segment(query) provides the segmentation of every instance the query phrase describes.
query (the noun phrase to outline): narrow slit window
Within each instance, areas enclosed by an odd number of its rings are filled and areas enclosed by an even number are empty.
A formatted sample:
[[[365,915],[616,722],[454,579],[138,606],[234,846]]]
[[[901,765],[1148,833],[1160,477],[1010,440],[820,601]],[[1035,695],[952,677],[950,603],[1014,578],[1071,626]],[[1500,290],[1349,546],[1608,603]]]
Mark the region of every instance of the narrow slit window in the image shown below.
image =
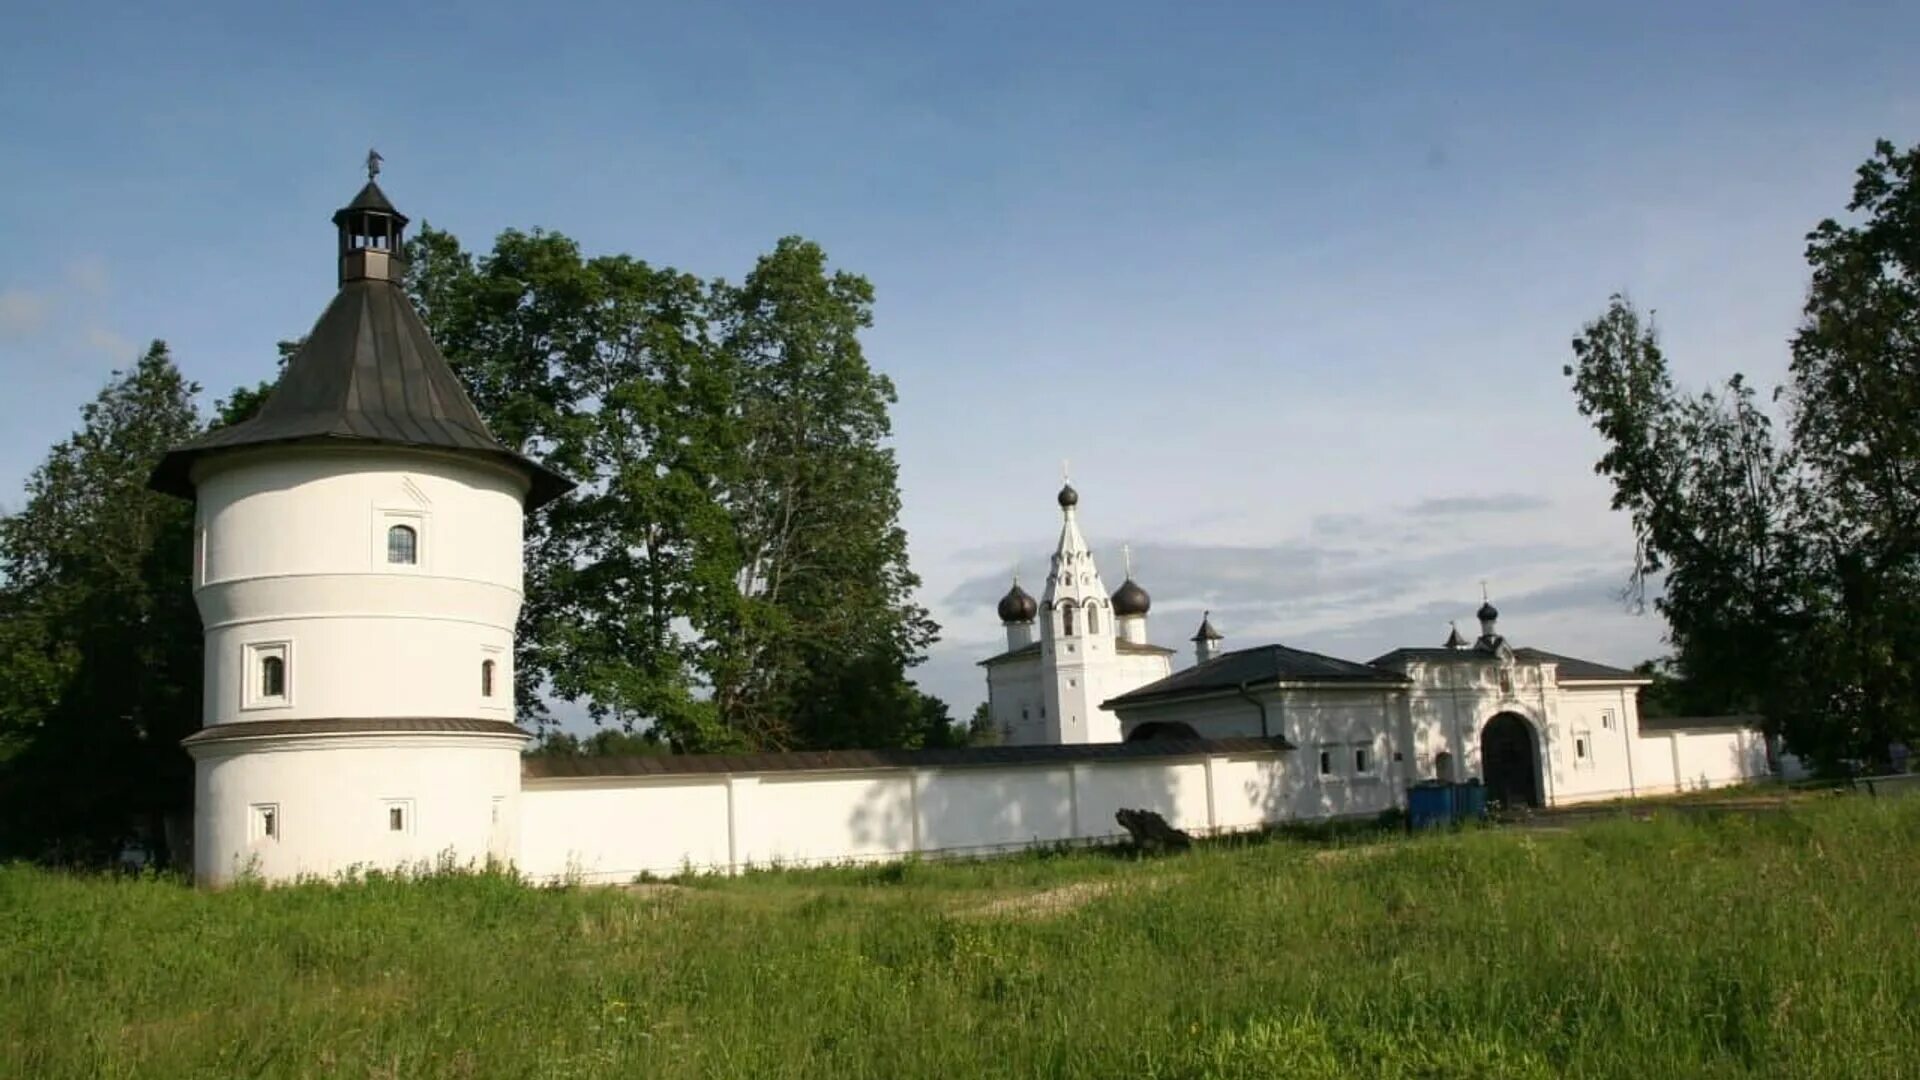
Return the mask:
[[[400,806],[389,806],[388,811],[389,829],[393,832],[405,832],[405,808]]]
[[[1364,747],[1353,748],[1354,772],[1359,775],[1367,775],[1371,770],[1371,759],[1369,749]]]
[[[413,527],[406,525],[394,525],[389,528],[387,534],[387,559],[390,564],[415,565],[418,559],[418,534]]]
[[[1087,632],[1090,634],[1098,634],[1100,631],[1100,627],[1097,607],[1093,606],[1089,606],[1087,610]]]
[[[1319,753],[1319,773],[1322,777],[1333,775],[1333,758],[1332,751],[1323,749]]]
[[[276,655],[270,655],[262,658],[260,662],[260,674],[261,696],[265,698],[280,698],[286,696],[286,674],[285,659]]]
[[[1075,607],[1070,603],[1062,606],[1062,633],[1066,636],[1071,636],[1075,634]]]
[[[495,693],[495,680],[496,664],[494,660],[488,659],[481,664],[481,692],[484,697],[493,697]]]

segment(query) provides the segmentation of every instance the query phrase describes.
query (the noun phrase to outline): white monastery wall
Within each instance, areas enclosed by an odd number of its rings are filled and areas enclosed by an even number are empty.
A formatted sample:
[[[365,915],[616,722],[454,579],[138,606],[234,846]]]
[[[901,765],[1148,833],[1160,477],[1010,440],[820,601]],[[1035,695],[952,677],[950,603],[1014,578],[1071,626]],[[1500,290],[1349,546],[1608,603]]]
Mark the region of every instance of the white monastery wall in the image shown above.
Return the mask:
[[[195,860],[197,879],[215,884],[249,872],[271,880],[330,876],[353,870],[411,868],[448,859],[462,866],[511,861],[519,848],[521,737],[408,733],[404,735],[335,735],[265,740],[237,739],[201,748],[196,765]],[[393,811],[399,810],[401,828],[394,828]]]
[[[1291,777],[1290,752],[1272,751],[1139,760],[872,769],[853,772],[777,772],[634,777],[530,778],[523,781],[519,868],[534,879],[621,883],[639,875],[886,860],[916,854],[930,856],[980,854],[1052,843],[1110,839],[1123,833],[1113,816],[1121,808],[1157,810],[1176,826],[1199,835],[1260,827],[1291,819],[1302,808],[1319,818],[1331,804],[1351,813],[1377,813],[1377,797],[1327,799]],[[1378,792],[1391,803],[1391,787],[1378,784]]]

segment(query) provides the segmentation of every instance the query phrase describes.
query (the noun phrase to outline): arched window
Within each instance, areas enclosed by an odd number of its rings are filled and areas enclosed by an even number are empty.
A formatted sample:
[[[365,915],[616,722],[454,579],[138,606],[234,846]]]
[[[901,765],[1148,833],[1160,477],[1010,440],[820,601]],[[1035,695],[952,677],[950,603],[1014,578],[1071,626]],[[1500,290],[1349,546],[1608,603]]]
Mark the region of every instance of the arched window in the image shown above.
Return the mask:
[[[260,671],[261,681],[261,697],[266,698],[285,697],[286,687],[285,660],[281,657],[274,654],[262,658]]]
[[[1100,628],[1097,604],[1089,604],[1086,613],[1087,631],[1090,635],[1100,633]]]
[[[495,676],[496,666],[495,661],[489,659],[482,662],[481,669],[481,686],[483,697],[493,697],[495,692]]]
[[[1075,634],[1075,607],[1070,601],[1061,605],[1062,630],[1063,636],[1071,636]]]
[[[412,565],[417,563],[418,541],[416,530],[409,525],[394,525],[389,528],[387,535],[387,559],[390,564],[399,564]]]

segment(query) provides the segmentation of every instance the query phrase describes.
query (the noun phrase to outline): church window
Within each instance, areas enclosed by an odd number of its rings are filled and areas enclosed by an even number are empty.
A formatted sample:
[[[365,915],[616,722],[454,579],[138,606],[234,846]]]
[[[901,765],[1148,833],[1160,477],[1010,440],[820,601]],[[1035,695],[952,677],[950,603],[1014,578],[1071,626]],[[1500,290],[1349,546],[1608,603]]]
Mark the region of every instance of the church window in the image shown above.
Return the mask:
[[[1354,775],[1361,777],[1370,777],[1375,775],[1377,764],[1370,744],[1359,744],[1352,747]]]
[[[1588,767],[1592,765],[1592,746],[1590,733],[1585,730],[1576,730],[1573,734],[1574,754],[1576,767]]]
[[[1319,768],[1319,775],[1323,778],[1330,777],[1334,774],[1333,757],[1333,750],[1329,748],[1322,748],[1319,752],[1318,764]]]
[[[1601,712],[1602,725],[1603,729],[1610,730],[1613,728],[1613,720],[1614,714],[1612,709],[1606,709]]]
[[[1071,636],[1075,634],[1075,607],[1071,602],[1061,605],[1062,635]]]
[[[387,560],[389,564],[408,565],[416,565],[418,560],[418,534],[411,525],[392,525],[387,532]]]
[[[495,693],[495,680],[496,664],[494,660],[488,659],[481,664],[481,692],[484,697],[493,697]]]
[[[1100,629],[1097,606],[1089,605],[1086,612],[1087,620],[1087,632],[1090,634],[1098,634]]]

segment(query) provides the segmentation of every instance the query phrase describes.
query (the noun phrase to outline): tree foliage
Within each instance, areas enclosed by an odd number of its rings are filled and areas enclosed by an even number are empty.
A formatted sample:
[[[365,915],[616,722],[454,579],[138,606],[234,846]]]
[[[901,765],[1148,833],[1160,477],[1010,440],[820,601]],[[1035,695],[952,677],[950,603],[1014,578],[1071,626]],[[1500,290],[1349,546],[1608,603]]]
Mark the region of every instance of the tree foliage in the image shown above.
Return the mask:
[[[181,377],[163,342],[155,341],[130,371],[119,372],[83,411],[80,430],[54,447],[27,481],[25,506],[0,520],[0,792],[0,854],[91,861],[111,854],[137,824],[153,844],[164,844],[163,819],[189,809],[192,766],[178,742],[200,726],[201,631],[190,590],[193,508],[185,502],[146,490],[146,478],[164,450],[199,432],[193,399],[198,388]]]
[[[1693,701],[1762,712],[1792,749],[1832,768],[1847,760],[1885,764],[1891,744],[1920,736],[1920,442],[1920,147],[1900,153],[1883,141],[1858,175],[1849,210],[1853,223],[1825,220],[1809,234],[1807,254],[1813,273],[1786,385],[1776,395],[1788,409],[1784,442],[1742,376],[1696,397],[1677,393],[1652,327],[1620,296],[1574,342],[1573,386],[1582,414],[1591,417],[1608,446],[1596,469],[1615,483],[1614,505],[1631,514],[1638,543],[1631,582],[1637,592],[1652,575],[1663,575],[1664,593],[1656,602],[1669,623],[1674,668]]]
[[[887,419],[893,387],[867,366],[857,334],[871,324],[872,286],[856,275],[830,271],[818,245],[786,239],[737,286],[695,278],[625,256],[587,257],[564,235],[508,231],[484,257],[470,256],[450,234],[428,228],[410,246],[410,290],[433,333],[497,435],[581,482],[578,490],[528,523],[528,598],[519,632],[522,719],[543,719],[542,691],[583,704],[596,721],[649,731],[682,749],[919,745],[928,740],[935,708],[904,677],[932,639],[933,625],[914,603]]]

